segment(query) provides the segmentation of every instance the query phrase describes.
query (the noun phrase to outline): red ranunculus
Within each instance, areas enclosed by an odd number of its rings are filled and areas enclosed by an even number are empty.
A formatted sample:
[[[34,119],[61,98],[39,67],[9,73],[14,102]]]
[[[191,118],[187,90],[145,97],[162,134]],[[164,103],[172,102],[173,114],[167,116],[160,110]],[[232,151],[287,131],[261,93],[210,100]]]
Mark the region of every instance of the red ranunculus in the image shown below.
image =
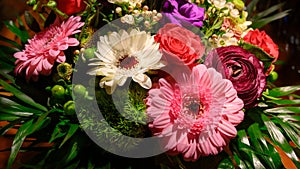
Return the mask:
[[[175,56],[179,58],[186,65],[190,67],[192,67],[197,59],[199,59],[203,56],[205,49],[204,45],[201,42],[201,40],[199,36],[188,30],[178,25],[169,23],[164,26],[164,27],[160,29],[154,38],[157,43],[160,43],[160,49],[172,55],[165,55],[165,57]]]
[[[57,4],[57,8],[61,11],[68,15],[70,15],[81,12],[81,11],[85,10],[86,6],[86,3],[85,5],[84,0],[56,0]]]
[[[274,58],[274,62],[276,61],[279,55],[279,50],[277,44],[274,43],[270,36],[265,33],[265,31],[260,31],[257,29],[253,30],[250,30],[243,38],[245,42],[249,43],[258,47],[262,49],[272,57]]]
[[[226,78],[230,80],[236,90],[238,95],[244,102],[245,108],[249,108],[253,107],[257,105],[257,98],[261,97],[263,91],[264,91],[266,84],[266,77],[264,73],[263,66],[262,62],[257,59],[255,55],[242,48],[239,46],[229,46],[225,47],[221,47],[217,48],[209,53],[206,59],[205,64],[209,67],[213,67],[220,72],[224,71]]]

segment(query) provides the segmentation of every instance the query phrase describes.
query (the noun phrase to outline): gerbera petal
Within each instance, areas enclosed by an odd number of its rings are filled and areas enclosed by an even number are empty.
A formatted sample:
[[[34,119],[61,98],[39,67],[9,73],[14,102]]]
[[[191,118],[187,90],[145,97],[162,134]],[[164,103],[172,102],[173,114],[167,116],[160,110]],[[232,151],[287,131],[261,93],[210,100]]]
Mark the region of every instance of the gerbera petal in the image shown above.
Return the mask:
[[[195,161],[201,156],[206,156],[212,154],[216,154],[223,150],[223,148],[237,133],[235,126],[242,121],[243,113],[241,110],[243,106],[237,96],[232,84],[222,77],[219,73],[212,69],[208,69],[203,65],[196,65],[193,69],[190,75],[184,76],[180,84],[173,81],[168,81],[163,78],[159,80],[158,87],[150,90],[147,99],[147,107],[146,114],[153,118],[154,123],[151,124],[152,131],[155,135],[159,136],[168,131],[167,146],[172,153],[182,153],[185,160],[190,160]],[[157,115],[151,116],[161,109],[164,116]],[[186,131],[186,135],[182,134],[179,137],[179,131],[184,131]],[[235,103],[237,103],[236,107],[231,108]],[[177,144],[176,148],[170,144]],[[170,103],[166,105],[161,103]],[[170,125],[173,126],[171,131]]]
[[[142,87],[146,89],[150,89],[152,85],[151,79],[146,75],[144,74],[139,74],[135,75],[132,77],[135,82],[139,83]]]
[[[236,136],[237,132],[236,128],[229,122],[225,120],[222,120],[218,127],[218,131],[221,131],[219,132],[227,136],[232,138]]]
[[[79,45],[79,41],[75,38],[68,38],[67,44],[68,46],[66,47],[71,46],[78,46]],[[65,50],[67,49],[62,49]]]
[[[56,57],[56,56],[60,54],[61,51],[59,50],[50,49],[49,52],[50,56]]]
[[[70,46],[78,45],[80,43],[74,38],[68,38],[72,33],[77,32],[76,30],[80,28],[84,23],[80,21],[80,17],[75,17],[71,16],[67,21],[60,24],[58,20],[47,28],[40,32],[36,34],[33,38],[28,40],[28,44],[25,44],[25,48],[22,52],[18,52],[13,55],[17,59],[16,63],[17,65],[15,73],[20,74],[25,68],[26,79],[28,82],[31,78],[34,80],[38,80],[38,75],[40,74],[45,75],[49,75],[52,67],[55,62],[65,62],[65,57],[62,51],[67,49],[69,45]]]
[[[57,62],[61,63],[65,62],[66,58],[66,56],[64,55],[59,55],[57,58]]]

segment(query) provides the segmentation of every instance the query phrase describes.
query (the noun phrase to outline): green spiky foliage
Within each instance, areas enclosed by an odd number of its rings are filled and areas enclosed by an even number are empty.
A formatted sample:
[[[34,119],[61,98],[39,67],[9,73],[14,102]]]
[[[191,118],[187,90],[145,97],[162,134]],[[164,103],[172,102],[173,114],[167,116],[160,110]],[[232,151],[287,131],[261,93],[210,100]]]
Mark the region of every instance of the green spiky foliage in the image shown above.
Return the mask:
[[[86,107],[89,111],[85,111],[85,108],[81,108],[82,112],[79,116],[83,129],[87,129],[95,134],[97,141],[107,142],[107,145],[111,145],[111,149],[122,149],[125,151],[130,149],[134,147],[138,144],[138,141],[129,143],[127,140],[122,140],[122,135],[123,135],[135,138],[141,138],[145,137],[149,135],[146,119],[145,109],[146,107],[143,100],[146,97],[147,91],[136,84],[130,85],[130,87],[128,91],[124,89],[116,90],[114,94],[115,99],[112,99],[112,96],[107,94],[105,90],[98,87],[96,89],[96,100],[100,108],[90,112],[90,106]],[[103,120],[98,116],[99,112],[103,115]]]

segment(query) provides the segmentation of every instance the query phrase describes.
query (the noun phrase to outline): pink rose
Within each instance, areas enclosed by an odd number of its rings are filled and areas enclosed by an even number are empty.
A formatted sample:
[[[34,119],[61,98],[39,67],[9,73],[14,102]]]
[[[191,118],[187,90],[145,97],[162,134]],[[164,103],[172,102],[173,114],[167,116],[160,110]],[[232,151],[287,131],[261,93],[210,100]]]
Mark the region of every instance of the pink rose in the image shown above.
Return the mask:
[[[168,57],[174,56],[179,58],[186,65],[190,67],[194,65],[195,61],[203,56],[205,49],[204,45],[201,42],[201,40],[199,36],[188,30],[178,25],[169,23],[164,26],[164,27],[160,29],[154,38],[157,43],[160,43],[160,49],[170,54],[165,55],[166,59],[168,60],[167,56]]]

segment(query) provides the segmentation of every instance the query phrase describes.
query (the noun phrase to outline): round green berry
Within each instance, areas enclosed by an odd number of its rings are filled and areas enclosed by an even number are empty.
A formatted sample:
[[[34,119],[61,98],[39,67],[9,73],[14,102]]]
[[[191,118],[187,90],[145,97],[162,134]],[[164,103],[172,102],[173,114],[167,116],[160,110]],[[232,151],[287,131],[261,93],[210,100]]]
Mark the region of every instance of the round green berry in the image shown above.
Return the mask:
[[[269,74],[268,79],[271,83],[272,82],[276,81],[278,78],[278,73],[274,71],[273,71]]]
[[[74,86],[73,91],[74,96],[77,97],[81,98],[86,96],[87,92],[86,87],[82,86],[84,85],[78,84]]]
[[[96,49],[94,48],[88,48],[86,49],[85,49],[83,53],[84,57],[84,58],[89,59],[94,58]]]
[[[52,87],[51,92],[53,97],[57,99],[63,99],[65,94],[65,90],[63,86],[59,85],[56,85]]]
[[[74,101],[70,100],[69,101],[65,103],[63,107],[64,111],[64,115],[74,115],[75,113],[75,106]]]

